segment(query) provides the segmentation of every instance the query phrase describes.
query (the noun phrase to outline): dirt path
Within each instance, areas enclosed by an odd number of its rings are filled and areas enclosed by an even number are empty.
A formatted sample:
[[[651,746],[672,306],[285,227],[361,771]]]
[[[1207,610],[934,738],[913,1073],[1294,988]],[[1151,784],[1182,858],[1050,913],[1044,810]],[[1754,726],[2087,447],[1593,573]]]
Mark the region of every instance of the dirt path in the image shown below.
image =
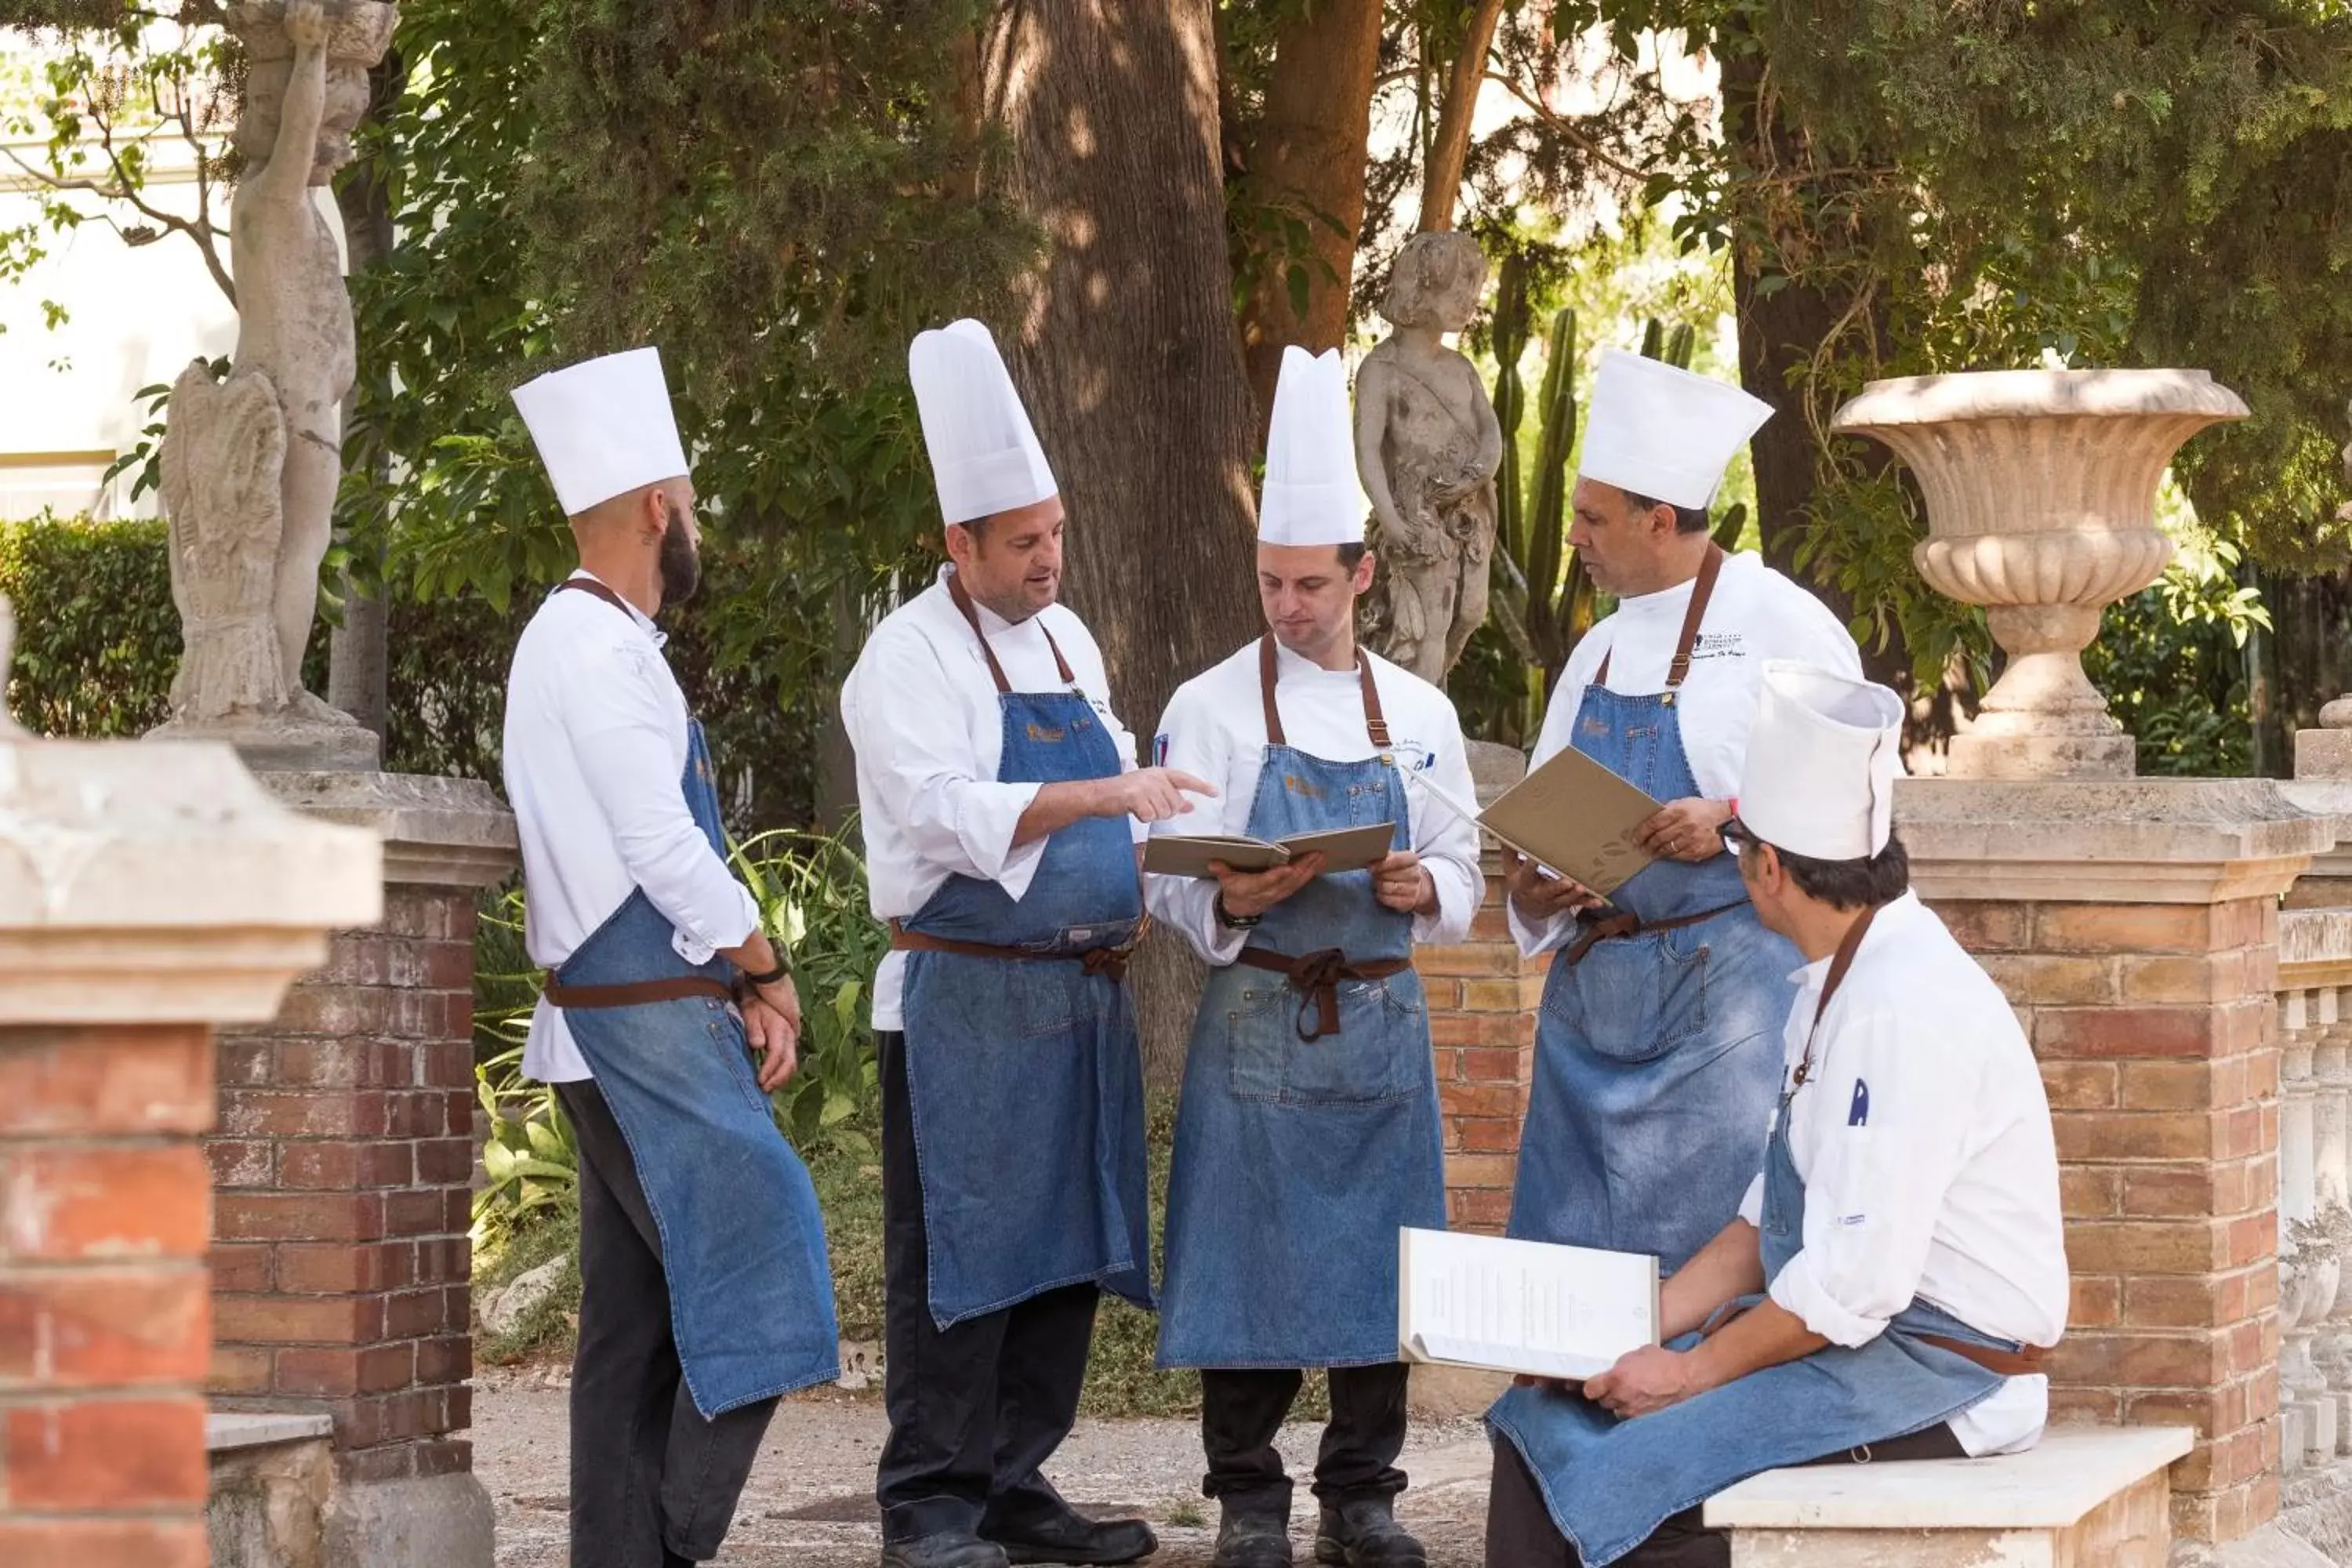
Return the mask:
[[[719,1564],[739,1568],[869,1568],[877,1561],[872,1475],[886,1426],[878,1399],[830,1391],[786,1401],[773,1422]],[[498,1509],[498,1568],[564,1568],[567,1553],[567,1387],[560,1372],[491,1370],[478,1376],[473,1405],[476,1468]],[[1048,1471],[1070,1500],[1091,1511],[1141,1514],[1150,1520],[1162,1542],[1154,1568],[1207,1568],[1216,1514],[1199,1496],[1198,1427],[1189,1419],[1082,1422]],[[1481,1562],[1488,1457],[1485,1436],[1475,1422],[1416,1425],[1402,1462],[1414,1483],[1401,1503],[1401,1517],[1423,1541],[1439,1568],[1475,1568]],[[1300,1424],[1286,1429],[1281,1445],[1295,1477],[1309,1472],[1318,1428]],[[1294,1539],[1303,1563],[1312,1536],[1314,1502],[1301,1486],[1294,1517]]]

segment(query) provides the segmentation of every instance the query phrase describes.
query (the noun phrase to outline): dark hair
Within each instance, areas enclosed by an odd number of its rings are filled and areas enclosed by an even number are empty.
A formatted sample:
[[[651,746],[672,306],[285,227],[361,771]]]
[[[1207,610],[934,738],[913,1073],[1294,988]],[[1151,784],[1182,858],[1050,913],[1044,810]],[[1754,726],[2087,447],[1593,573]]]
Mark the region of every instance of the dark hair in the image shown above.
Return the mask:
[[[1676,532],[1685,534],[1704,532],[1709,531],[1710,518],[1706,509],[1670,506],[1676,519]],[[1628,505],[1636,511],[1644,513],[1658,507],[1671,504],[1627,490],[1625,494]]]
[[[1367,553],[1368,544],[1362,542],[1341,543],[1336,546],[1339,563],[1344,571],[1352,574]]]
[[[1909,888],[1908,853],[1898,834],[1891,833],[1887,843],[1876,855],[1864,859],[1827,860],[1798,855],[1775,845],[1774,848],[1797,889],[1810,898],[1843,910],[1883,905],[1903,895]],[[1742,852],[1767,843],[1735,821],[1732,836],[1743,841]]]
[[[988,526],[992,521],[992,516],[984,515],[959,522],[948,524],[949,527],[961,527],[966,530],[976,543],[984,541]]]

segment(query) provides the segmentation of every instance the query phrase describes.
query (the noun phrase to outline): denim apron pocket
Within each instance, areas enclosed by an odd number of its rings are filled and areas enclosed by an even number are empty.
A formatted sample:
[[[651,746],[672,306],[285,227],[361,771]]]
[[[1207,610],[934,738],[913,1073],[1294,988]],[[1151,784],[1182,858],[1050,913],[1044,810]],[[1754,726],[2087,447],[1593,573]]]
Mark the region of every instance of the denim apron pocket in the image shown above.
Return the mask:
[[[1548,985],[1546,1004],[1592,1054],[1619,1063],[1636,1064],[1656,1059],[1707,1027],[1708,949],[1703,944],[1687,952],[1677,952],[1670,939],[1680,933],[1668,932],[1598,942],[1581,959],[1555,1007]]]

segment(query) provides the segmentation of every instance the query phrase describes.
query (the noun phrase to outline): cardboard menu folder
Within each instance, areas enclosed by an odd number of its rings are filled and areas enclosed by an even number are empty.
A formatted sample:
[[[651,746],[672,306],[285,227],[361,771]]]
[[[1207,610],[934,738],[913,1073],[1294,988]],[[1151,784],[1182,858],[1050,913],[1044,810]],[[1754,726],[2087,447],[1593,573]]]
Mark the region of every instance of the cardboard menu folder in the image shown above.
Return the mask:
[[[1399,1358],[1580,1381],[1597,1374],[1633,1350],[1660,1342],[1660,1274],[1656,1257],[1409,1227],[1400,1230]]]
[[[1633,840],[1633,830],[1661,808],[1660,803],[1603,765],[1571,747],[1558,752],[1482,811],[1417,773],[1408,774],[1443,805],[1481,827],[1512,849],[1605,897],[1655,858]]]
[[[1308,833],[1272,841],[1244,836],[1153,835],[1147,842],[1143,869],[1152,873],[1205,879],[1213,876],[1209,862],[1219,861],[1236,871],[1263,871],[1282,866],[1312,852],[1327,857],[1321,876],[1368,868],[1385,858],[1392,847],[1393,824],[1385,821],[1360,826]]]

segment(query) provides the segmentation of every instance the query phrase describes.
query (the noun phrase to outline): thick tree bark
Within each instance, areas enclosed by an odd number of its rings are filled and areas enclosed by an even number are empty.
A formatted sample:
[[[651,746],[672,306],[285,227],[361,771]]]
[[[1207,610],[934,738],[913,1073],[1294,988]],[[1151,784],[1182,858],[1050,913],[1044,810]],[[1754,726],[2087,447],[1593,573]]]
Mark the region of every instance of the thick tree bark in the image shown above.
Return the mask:
[[[1148,742],[1174,686],[1258,634],[1261,617],[1253,587],[1254,527],[1248,470],[1256,421],[1233,321],[1219,154],[1218,83],[1212,0],[1019,0],[990,37],[988,106],[1012,143],[1007,175],[1023,207],[1045,229],[1050,246],[1008,346],[1012,367],[1058,479],[1069,516],[1065,597],[1087,620],[1103,649],[1117,711]],[[1194,996],[1181,942],[1164,937],[1135,977],[1149,1064],[1156,1081],[1170,1082],[1189,1028]]]
[[[1423,233],[1452,229],[1477,103],[1485,78],[1487,55],[1503,6],[1503,0],[1478,0],[1475,11],[1467,20],[1463,45],[1453,62],[1425,168],[1419,226]]]
[[[1245,362],[1262,429],[1269,416],[1283,349],[1295,343],[1316,353],[1340,346],[1346,334],[1354,256],[1365,208],[1370,110],[1381,33],[1382,8],[1375,4],[1322,4],[1295,15],[1280,33],[1264,109],[1245,159],[1259,199],[1299,211],[1309,227],[1312,261],[1307,268],[1306,313],[1295,313],[1285,266],[1265,266],[1255,280],[1242,314]]]

